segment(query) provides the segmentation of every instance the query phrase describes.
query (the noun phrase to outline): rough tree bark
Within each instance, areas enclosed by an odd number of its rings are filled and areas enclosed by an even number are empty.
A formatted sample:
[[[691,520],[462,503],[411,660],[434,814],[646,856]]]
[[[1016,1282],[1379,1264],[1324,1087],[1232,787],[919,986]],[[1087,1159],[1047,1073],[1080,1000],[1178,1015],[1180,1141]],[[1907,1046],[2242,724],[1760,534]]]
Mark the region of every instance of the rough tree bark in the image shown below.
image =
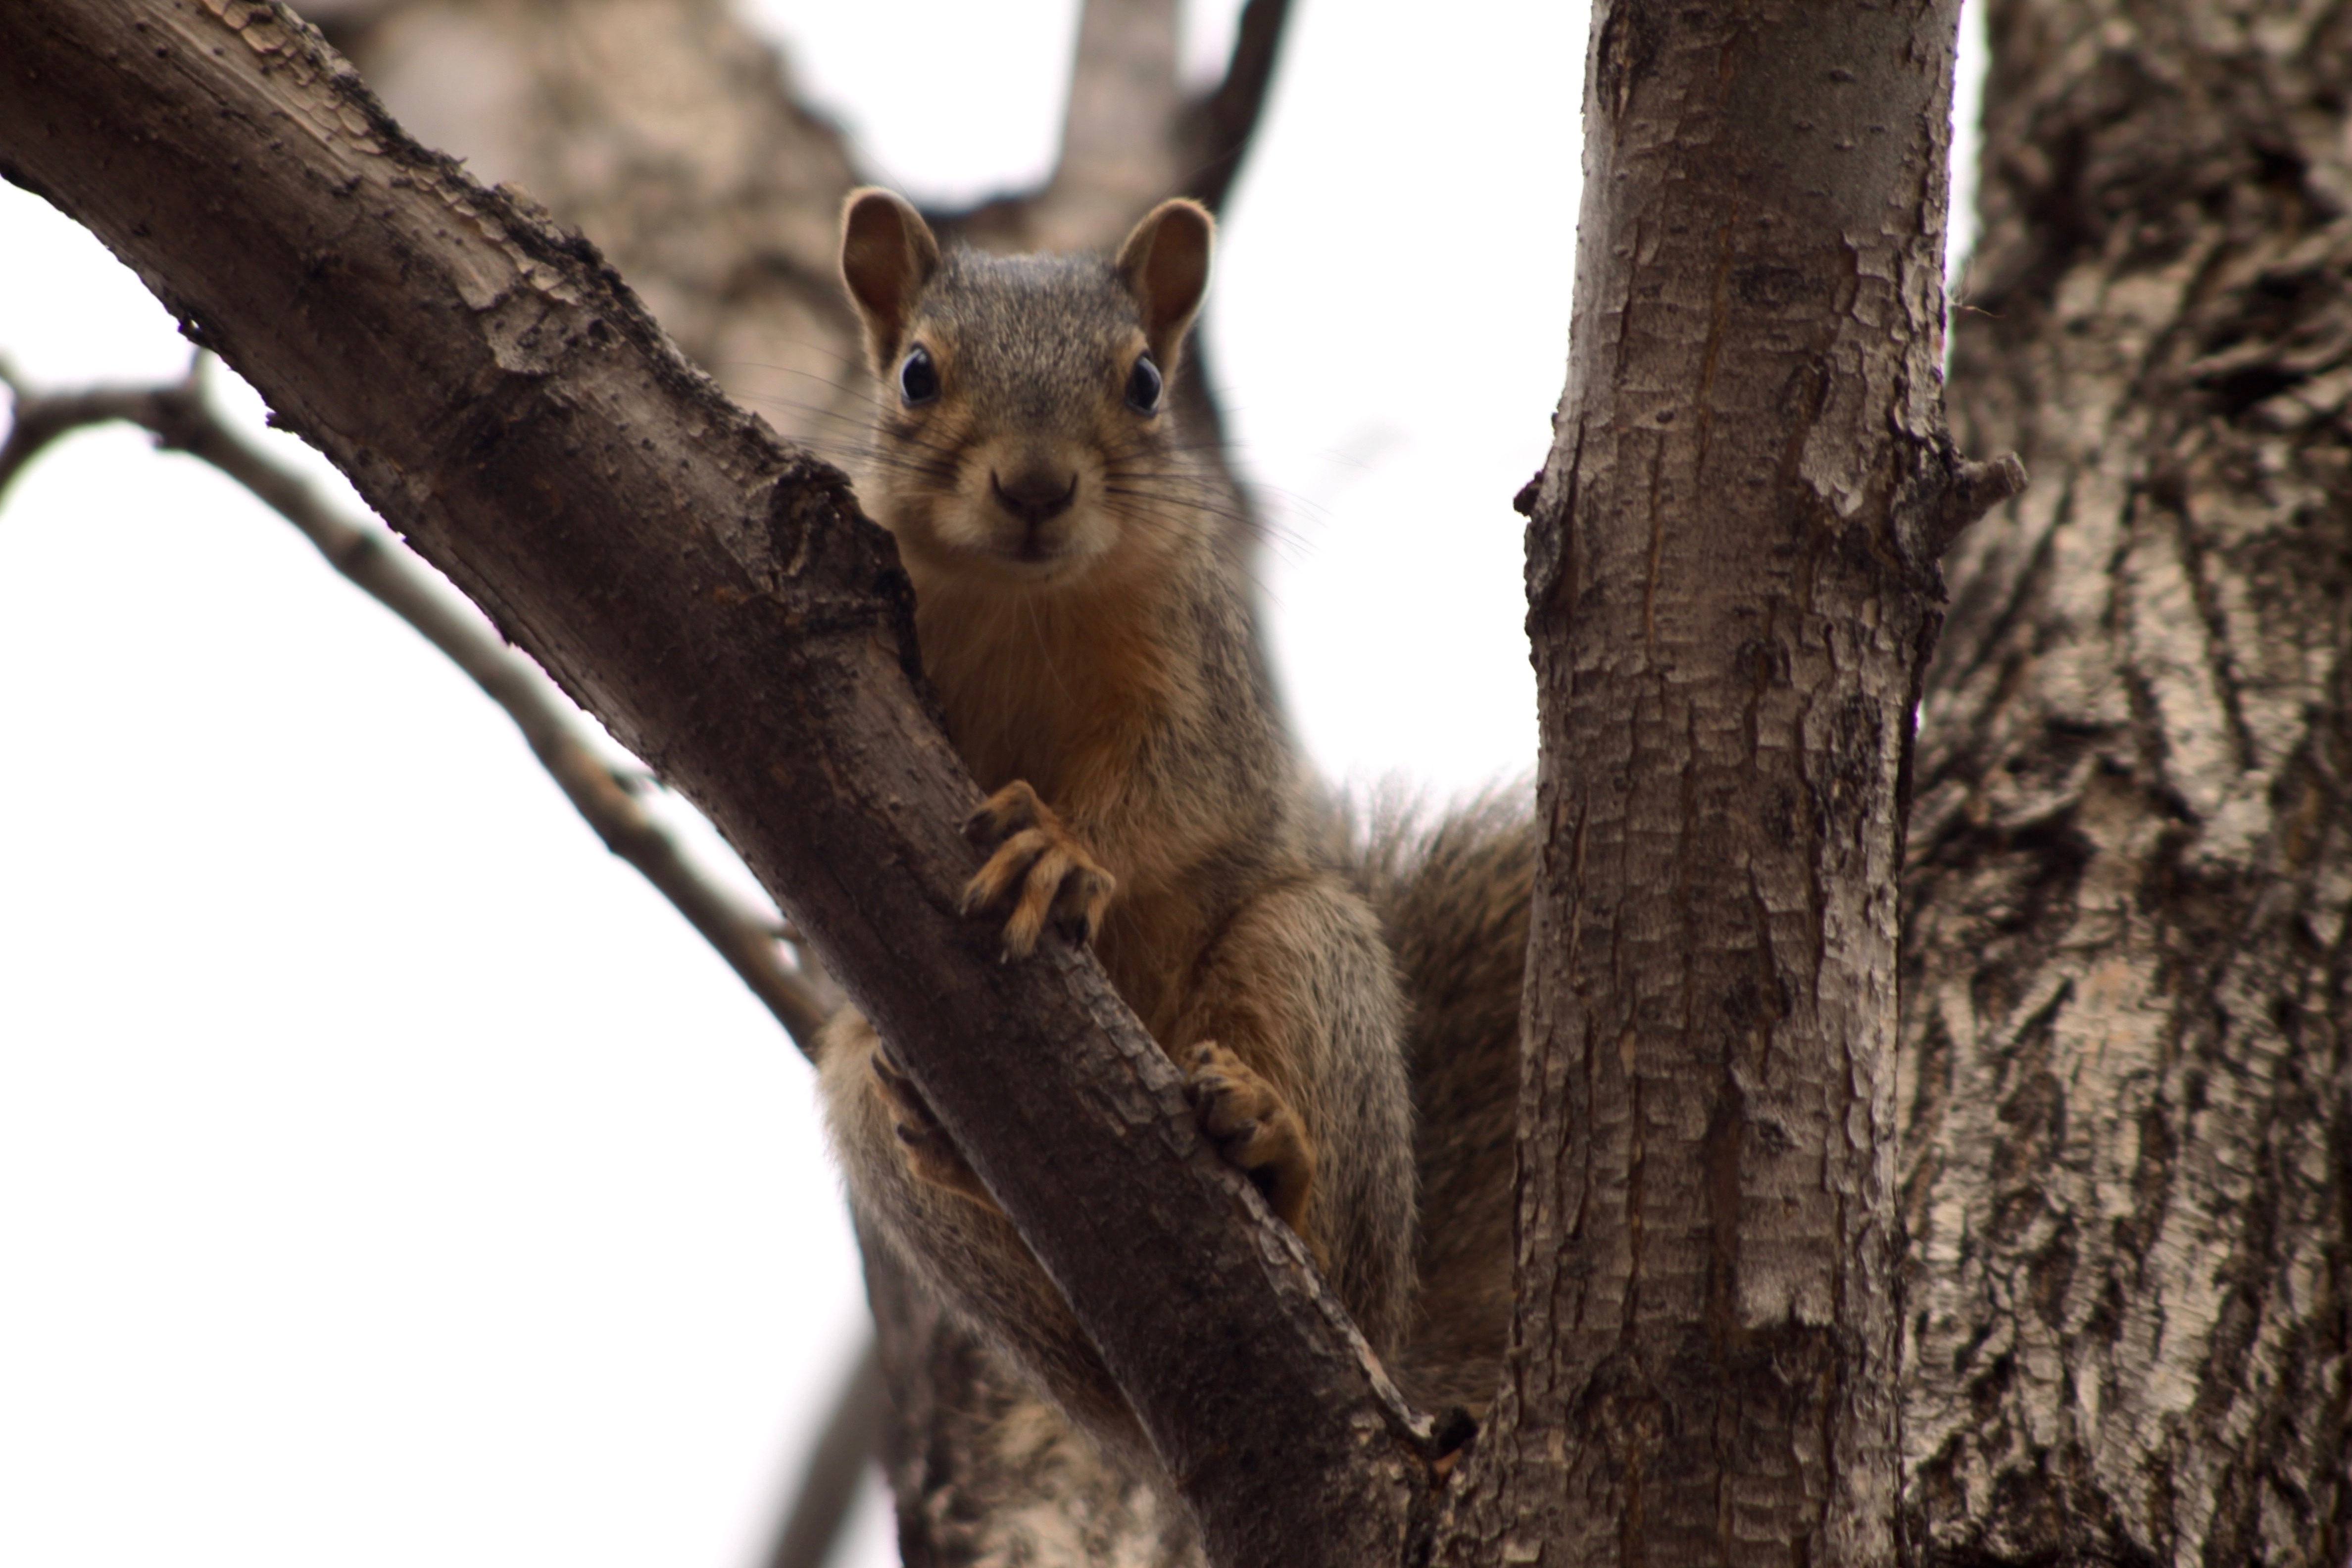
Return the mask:
[[[1501,1397],[1472,1458],[1449,1562],[1886,1563],[1891,1558],[1897,1477],[1894,1191],[1896,896],[1914,701],[1940,619],[1937,560],[1954,530],[2022,476],[1958,461],[1944,433],[1940,374],[1945,165],[1958,5],[1654,5],[1620,1],[1597,8],[1586,91],[1584,184],[1571,363],[1549,462],[1530,500],[1528,592],[1543,731],[1537,808],[1549,842],[1537,876],[1520,1110],[1516,1319]]]
[[[2021,450],[2035,486],[1954,560],[1954,608],[1925,705],[1906,938],[1906,1537],[1916,1562],[2336,1564],[2352,1550],[2347,1358],[2352,1326],[2346,909],[2352,893],[2352,672],[2346,664],[2352,566],[2352,221],[2345,105],[2352,95],[2352,16],[2342,6],[2213,0],[1991,0],[1981,240],[1957,327],[1954,383],[1964,440]]]
[[[840,295],[835,262],[841,201],[858,182],[838,130],[797,103],[782,59],[716,0],[341,0],[303,12],[321,22],[406,129],[425,143],[460,156],[485,184],[516,181],[566,224],[591,236],[684,353],[789,439],[830,456],[863,436],[870,407],[856,321]]]

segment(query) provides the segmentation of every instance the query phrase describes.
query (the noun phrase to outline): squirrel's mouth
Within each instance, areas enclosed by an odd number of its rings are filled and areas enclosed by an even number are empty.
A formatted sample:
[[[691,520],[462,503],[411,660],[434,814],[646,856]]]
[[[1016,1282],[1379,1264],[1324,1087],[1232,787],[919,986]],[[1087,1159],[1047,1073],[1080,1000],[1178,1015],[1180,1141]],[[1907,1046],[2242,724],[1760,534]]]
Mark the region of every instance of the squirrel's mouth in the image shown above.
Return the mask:
[[[1001,547],[1002,553],[1017,562],[1028,564],[1045,564],[1066,560],[1080,553],[1078,531],[1068,524],[1048,524],[1024,525],[1017,533],[1006,536]]]
[[[1074,537],[1068,520],[1077,498],[1080,479],[1076,471],[1056,471],[1031,468],[1015,472],[1010,479],[992,468],[989,477],[990,498],[1002,521],[1010,522],[1018,531],[1003,542],[1003,552],[1024,563],[1046,563],[1068,552]]]
[[[1049,523],[1069,511],[1076,500],[1079,479],[1076,471],[1059,474],[1035,468],[1016,473],[1009,483],[992,468],[990,473],[990,489],[995,504],[1034,535]]]
[[[1063,581],[1110,552],[1118,542],[1111,518],[1092,503],[1091,482],[1083,472],[1062,471],[1050,487],[1021,487],[982,468],[957,493],[908,494],[894,498],[901,503],[886,509],[891,531],[899,537],[901,552],[927,557],[934,569],[948,575],[974,572],[1005,585],[1044,585]]]

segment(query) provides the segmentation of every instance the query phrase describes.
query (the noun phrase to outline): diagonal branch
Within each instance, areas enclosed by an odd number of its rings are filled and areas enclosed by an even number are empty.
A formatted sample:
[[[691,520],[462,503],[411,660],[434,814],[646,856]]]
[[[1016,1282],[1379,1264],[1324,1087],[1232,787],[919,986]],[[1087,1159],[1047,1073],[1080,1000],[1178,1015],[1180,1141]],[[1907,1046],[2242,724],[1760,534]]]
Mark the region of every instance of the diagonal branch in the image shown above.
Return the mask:
[[[783,962],[773,921],[698,868],[637,796],[643,785],[606,764],[581,733],[569,708],[530,660],[503,645],[391,537],[341,517],[309,483],[227,426],[211,406],[195,369],[178,385],[36,395],[0,363],[0,382],[15,393],[14,420],[0,450],[0,500],[22,468],[44,447],[79,428],[112,422],[135,423],[155,435],[161,447],[197,457],[235,479],[298,528],[336,570],[404,620],[460,668],[512,719],[548,773],[609,850],[635,868],[688,920],[810,1056],[827,1010],[816,988]]]
[[[1185,108],[1179,132],[1188,162],[1181,191],[1221,213],[1263,117],[1289,19],[1291,0],[1250,0],[1240,16],[1225,77],[1215,89]]]
[[[513,190],[484,191],[450,161],[416,146],[307,25],[257,0],[53,0],[0,7],[0,173],[48,196],[130,261],[195,338],[220,352],[407,537],[619,739],[705,808],[886,1038],[1096,1342],[1222,1565],[1393,1563],[1432,1505],[1429,1424],[1408,1411],[1291,1234],[1198,1134],[1176,1069],[1119,1000],[1091,954],[1058,943],[1016,965],[959,908],[974,858],[958,826],[980,798],[919,682],[909,595],[887,537],[864,520],[840,475],[782,442],[684,361],[600,255]]]

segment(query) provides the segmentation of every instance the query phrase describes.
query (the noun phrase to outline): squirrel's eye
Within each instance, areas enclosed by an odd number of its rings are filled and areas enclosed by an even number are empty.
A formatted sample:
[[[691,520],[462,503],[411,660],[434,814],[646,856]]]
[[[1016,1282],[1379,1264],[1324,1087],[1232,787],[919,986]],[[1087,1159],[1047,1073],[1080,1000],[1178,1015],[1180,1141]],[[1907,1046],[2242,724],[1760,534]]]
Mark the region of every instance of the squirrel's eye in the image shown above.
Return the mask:
[[[910,405],[927,403],[940,396],[940,384],[936,368],[927,349],[918,345],[910,351],[902,363],[898,375],[899,388],[904,401]]]
[[[1139,355],[1130,374],[1126,390],[1126,400],[1130,407],[1140,413],[1150,414],[1157,411],[1162,389],[1162,377],[1150,353]]]

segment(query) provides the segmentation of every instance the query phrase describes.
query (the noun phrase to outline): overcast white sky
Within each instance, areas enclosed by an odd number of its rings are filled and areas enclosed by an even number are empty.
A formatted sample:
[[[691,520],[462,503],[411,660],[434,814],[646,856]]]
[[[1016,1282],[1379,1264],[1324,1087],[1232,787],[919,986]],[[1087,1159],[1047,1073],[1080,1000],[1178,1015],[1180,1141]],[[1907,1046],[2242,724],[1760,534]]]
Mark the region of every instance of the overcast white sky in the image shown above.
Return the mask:
[[[290,529],[200,466],[116,430],[80,436],[42,459],[0,515],[0,1563],[49,1568],[133,1565],[747,1568],[863,1318],[855,1258],[796,1053],[667,906],[596,846],[490,704],[399,625],[331,574]],[[1526,770],[1535,744],[1511,495],[1541,462],[1566,349],[1583,38],[1575,6],[1466,3],[1446,8],[1306,0],[1265,129],[1228,218],[1207,331],[1241,453],[1280,526],[1266,576],[1280,666],[1304,740],[1335,776],[1403,774],[1448,794]],[[808,88],[848,124],[868,172],[923,198],[970,196],[1041,178],[1056,136],[1075,0],[756,1]],[[0,352],[44,384],[171,377],[188,351],[135,279],[41,202],[0,185]],[[1189,50],[1206,77],[1229,39],[1235,0],[1213,0]],[[868,1506],[852,1555],[887,1561],[887,1521]]]

